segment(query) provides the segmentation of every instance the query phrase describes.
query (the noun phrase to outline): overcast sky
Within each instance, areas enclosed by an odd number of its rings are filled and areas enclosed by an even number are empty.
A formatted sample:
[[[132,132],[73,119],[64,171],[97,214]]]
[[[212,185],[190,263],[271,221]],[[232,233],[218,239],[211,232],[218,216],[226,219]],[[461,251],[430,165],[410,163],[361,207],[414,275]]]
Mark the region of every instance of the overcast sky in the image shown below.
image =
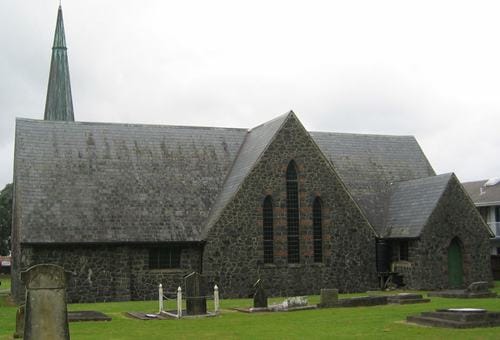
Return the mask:
[[[496,1],[271,1],[193,1],[63,0],[63,10],[76,121],[88,121],[236,127],[252,127],[293,109],[308,130],[382,134],[415,135],[437,173],[455,172],[462,182],[500,176],[500,18],[500,3]],[[0,188],[12,180],[15,117],[43,119],[43,115],[58,0],[0,0]]]

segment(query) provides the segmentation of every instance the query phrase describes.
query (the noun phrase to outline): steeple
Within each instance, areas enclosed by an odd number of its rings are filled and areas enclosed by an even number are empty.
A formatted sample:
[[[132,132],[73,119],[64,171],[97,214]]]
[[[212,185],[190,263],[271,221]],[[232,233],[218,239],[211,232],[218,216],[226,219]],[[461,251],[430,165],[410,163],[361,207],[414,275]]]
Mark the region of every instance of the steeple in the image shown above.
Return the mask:
[[[67,53],[63,21],[62,10],[61,6],[59,6],[53,46],[47,94],[44,117],[44,120],[55,120],[74,121],[74,116],[72,99],[69,72]]]

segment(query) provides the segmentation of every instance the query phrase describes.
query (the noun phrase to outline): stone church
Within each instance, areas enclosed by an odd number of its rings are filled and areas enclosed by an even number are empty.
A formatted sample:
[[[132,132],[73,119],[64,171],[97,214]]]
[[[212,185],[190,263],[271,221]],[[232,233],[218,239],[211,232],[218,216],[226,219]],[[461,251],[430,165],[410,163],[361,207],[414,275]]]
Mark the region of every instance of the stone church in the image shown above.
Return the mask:
[[[167,291],[174,291],[188,272],[197,271],[219,286],[223,297],[246,297],[252,293],[252,284],[260,277],[271,295],[317,294],[321,288],[338,288],[344,292],[362,291],[375,288],[393,278],[411,289],[435,289],[463,286],[473,281],[492,281],[489,257],[489,230],[454,174],[436,175],[414,137],[316,132],[306,131],[295,113],[288,112],[252,129],[75,122],[74,118],[62,14],[59,8],[52,55],[44,120],[17,119],[15,135],[12,292],[17,301],[23,300],[24,289],[19,279],[21,271],[35,264],[50,263],[61,265],[72,274],[68,290],[69,302],[82,302],[150,299],[156,297],[158,284],[162,283]]]

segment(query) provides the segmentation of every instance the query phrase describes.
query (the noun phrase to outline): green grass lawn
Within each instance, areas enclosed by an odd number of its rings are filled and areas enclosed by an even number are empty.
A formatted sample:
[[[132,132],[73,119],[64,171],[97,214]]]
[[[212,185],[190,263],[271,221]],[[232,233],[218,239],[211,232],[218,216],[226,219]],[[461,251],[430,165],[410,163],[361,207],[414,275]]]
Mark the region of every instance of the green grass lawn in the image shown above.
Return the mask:
[[[70,323],[71,339],[163,339],[167,338],[182,339],[271,339],[364,338],[407,339],[411,338],[434,339],[452,338],[457,339],[500,339],[500,327],[463,330],[433,328],[411,325],[404,322],[407,315],[417,314],[422,311],[430,311],[437,308],[460,307],[474,307],[500,311],[500,299],[453,299],[433,298],[430,303],[410,305],[395,305],[349,308],[337,308],[296,312],[248,314],[231,311],[231,307],[248,307],[253,302],[249,299],[221,300],[222,314],[213,318],[170,320],[155,320],[145,321],[130,319],[124,316],[123,312],[130,311],[157,312],[157,301],[83,304],[72,304],[68,306],[69,310],[95,310],[103,312],[112,317],[112,322],[90,322]],[[14,329],[16,308],[7,305],[5,296],[0,296],[0,339],[10,339]],[[310,303],[318,303],[319,296],[310,296]],[[167,308],[175,309],[174,301],[169,301]],[[495,290],[500,294],[500,281],[497,280]],[[271,303],[283,299],[270,299]],[[2,289],[5,281],[2,279]]]
[[[0,288],[0,292],[9,291],[10,291],[10,276],[2,274],[0,274],[0,281],[1,283]]]

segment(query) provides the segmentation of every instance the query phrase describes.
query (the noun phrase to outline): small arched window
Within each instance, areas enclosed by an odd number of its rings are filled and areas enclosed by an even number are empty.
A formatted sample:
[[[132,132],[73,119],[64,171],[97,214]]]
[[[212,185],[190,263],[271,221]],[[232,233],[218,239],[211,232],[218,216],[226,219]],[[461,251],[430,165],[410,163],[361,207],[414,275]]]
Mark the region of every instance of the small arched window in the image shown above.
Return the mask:
[[[273,206],[272,197],[268,195],[264,200],[263,207],[263,259],[264,263],[273,263],[273,255],[274,257],[273,248]]]
[[[296,166],[293,160],[289,163],[286,174],[287,204],[287,225],[288,263],[300,263],[299,235],[299,219],[300,221],[299,212],[298,185],[298,179]]]
[[[313,204],[313,244],[314,262],[322,262],[323,258],[322,251],[323,238],[322,237],[322,206],[320,198],[316,197]]]

